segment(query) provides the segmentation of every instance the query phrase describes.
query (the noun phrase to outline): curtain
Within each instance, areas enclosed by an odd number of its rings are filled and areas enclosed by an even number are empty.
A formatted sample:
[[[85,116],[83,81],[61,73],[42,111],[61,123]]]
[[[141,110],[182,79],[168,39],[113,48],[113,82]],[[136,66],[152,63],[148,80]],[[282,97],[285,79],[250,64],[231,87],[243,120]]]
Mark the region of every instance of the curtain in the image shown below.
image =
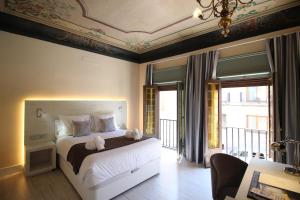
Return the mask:
[[[183,156],[184,152],[184,145],[185,137],[184,132],[185,134],[184,127],[185,129],[184,120],[184,87],[182,82],[177,82],[177,156],[179,160],[180,161]]]
[[[149,86],[153,85],[153,71],[154,65],[152,64],[148,64],[146,70],[146,74],[145,85]]]
[[[277,141],[283,140],[286,136],[300,141],[300,32],[274,38],[267,41],[267,48],[270,65],[273,70],[274,92],[273,90],[274,100],[274,113],[275,117],[274,124],[274,140]],[[291,164],[293,163],[293,145],[288,145],[286,154],[275,153],[275,161]]]
[[[185,89],[185,157],[190,161],[198,163],[198,164],[203,163],[204,159],[204,153],[206,137],[206,119],[205,96],[205,91],[206,81],[210,80],[215,78],[215,68],[217,63],[218,53],[217,51],[212,51],[198,55],[188,57],[186,80]]]

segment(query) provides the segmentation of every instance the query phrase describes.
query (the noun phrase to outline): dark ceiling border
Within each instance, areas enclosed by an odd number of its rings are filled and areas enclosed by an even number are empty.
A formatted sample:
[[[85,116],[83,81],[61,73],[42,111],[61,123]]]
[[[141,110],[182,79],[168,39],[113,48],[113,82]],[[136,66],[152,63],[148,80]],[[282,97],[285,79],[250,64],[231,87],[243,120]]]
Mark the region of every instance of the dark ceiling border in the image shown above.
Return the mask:
[[[300,6],[296,6],[291,8],[253,19],[237,24],[232,26],[230,34],[227,38],[222,37],[219,30],[214,31],[185,40],[166,46],[153,50],[140,54],[140,63],[148,62],[181,54],[187,53],[193,51],[218,45],[243,39],[260,35],[284,29],[294,27],[300,25]]]
[[[92,52],[116,58],[132,62],[139,63],[139,54],[120,48],[107,44],[75,34],[59,29],[41,24],[36,22],[31,21],[15,16],[0,12],[0,30],[22,35],[63,45]]]
[[[107,44],[75,34],[62,30],[31,21],[15,16],[0,12],[0,30],[18,34],[55,43],[67,46],[92,52],[120,59],[137,63],[144,63],[193,51],[243,39],[296,26],[300,26],[300,6],[296,6],[291,8],[243,22],[235,25],[231,27],[231,33],[227,38],[223,38],[220,34],[220,30],[213,31],[196,37],[185,40],[147,52],[140,54]]]

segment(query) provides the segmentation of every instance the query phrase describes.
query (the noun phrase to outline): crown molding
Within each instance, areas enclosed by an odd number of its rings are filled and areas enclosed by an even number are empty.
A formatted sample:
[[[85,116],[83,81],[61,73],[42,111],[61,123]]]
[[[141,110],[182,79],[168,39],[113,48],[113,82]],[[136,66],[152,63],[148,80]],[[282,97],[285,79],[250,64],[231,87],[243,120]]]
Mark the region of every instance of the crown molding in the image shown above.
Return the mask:
[[[230,35],[226,38],[222,37],[219,30],[217,30],[210,32],[169,45],[156,49],[140,54],[117,47],[101,42],[72,33],[36,22],[31,21],[26,19],[0,12],[0,30],[22,35],[29,37],[47,41],[100,54],[136,63],[142,63],[149,62],[186,53],[210,47],[235,41],[260,35],[288,28],[295,27],[300,25],[300,5],[281,11],[265,15],[236,24],[232,26]]]
[[[272,32],[288,28],[295,27],[300,25],[300,6],[290,8],[266,15],[260,16],[256,18],[243,22],[231,26],[231,31],[228,37],[224,38],[220,33],[220,30],[217,30],[201,35],[182,41],[172,44],[153,50],[140,54],[140,63],[144,63],[153,61],[186,53],[210,47],[239,40],[248,38]]]
[[[117,47],[101,42],[72,33],[59,29],[52,27],[36,22],[31,21],[26,19],[0,12],[0,30],[1,30],[21,35],[33,38],[55,43],[75,48],[92,52],[124,60],[132,62],[139,63],[139,54]]]

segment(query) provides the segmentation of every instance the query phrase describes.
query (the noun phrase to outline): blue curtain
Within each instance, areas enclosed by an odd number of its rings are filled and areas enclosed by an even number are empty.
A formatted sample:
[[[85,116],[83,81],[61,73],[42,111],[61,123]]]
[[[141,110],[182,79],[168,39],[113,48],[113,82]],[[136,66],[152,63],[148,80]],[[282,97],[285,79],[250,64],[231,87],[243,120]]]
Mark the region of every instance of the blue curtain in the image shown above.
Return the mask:
[[[205,89],[206,81],[210,80],[215,78],[215,72],[218,56],[218,51],[211,51],[209,52],[198,55],[191,56],[188,58],[186,79],[185,90],[185,150],[185,156],[189,161],[199,163],[197,164],[203,163],[204,159],[204,155],[206,131],[205,118],[206,118],[205,105]]]
[[[274,88],[274,108],[275,118],[274,137],[275,141],[280,141],[287,137],[297,140],[300,140],[300,32],[274,38],[267,41],[267,48],[270,65],[273,70]],[[293,146],[288,144],[286,155],[277,153],[275,157],[276,161],[292,164],[293,162]]]

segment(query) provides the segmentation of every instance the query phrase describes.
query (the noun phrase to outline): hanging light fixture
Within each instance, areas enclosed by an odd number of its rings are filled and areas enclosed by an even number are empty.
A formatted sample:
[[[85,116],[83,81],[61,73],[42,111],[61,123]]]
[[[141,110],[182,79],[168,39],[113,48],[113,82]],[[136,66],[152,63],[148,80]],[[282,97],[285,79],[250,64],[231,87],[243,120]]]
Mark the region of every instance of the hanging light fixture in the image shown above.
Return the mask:
[[[219,22],[219,27],[223,28],[222,32],[221,32],[224,37],[227,37],[230,31],[229,27],[232,23],[232,19],[231,18],[233,13],[238,6],[239,3],[243,5],[248,4],[253,2],[253,0],[251,0],[248,2],[244,2],[240,0],[210,0],[210,3],[207,5],[203,5],[202,0],[196,0],[199,4],[201,8],[196,8],[193,13],[193,17],[196,18],[200,18],[201,20],[205,20],[209,18],[213,15],[215,16],[213,17],[221,17],[220,21]],[[201,9],[207,9],[204,11],[208,11],[211,10],[211,12],[205,17]]]

